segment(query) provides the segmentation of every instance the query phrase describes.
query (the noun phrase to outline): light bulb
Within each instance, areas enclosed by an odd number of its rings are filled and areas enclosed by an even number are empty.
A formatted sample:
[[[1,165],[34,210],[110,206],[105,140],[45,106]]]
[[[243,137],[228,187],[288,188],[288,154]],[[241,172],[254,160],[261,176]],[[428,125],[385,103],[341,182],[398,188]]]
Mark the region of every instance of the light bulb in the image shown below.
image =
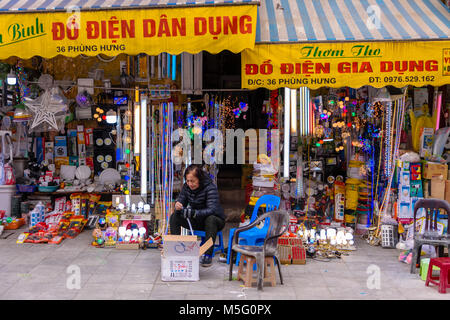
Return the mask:
[[[114,110],[110,109],[106,114],[106,122],[110,124],[113,124],[117,122],[117,114]]]
[[[7,76],[7,84],[11,86],[12,86],[16,85],[17,81],[17,78],[15,73],[13,69],[11,69]]]

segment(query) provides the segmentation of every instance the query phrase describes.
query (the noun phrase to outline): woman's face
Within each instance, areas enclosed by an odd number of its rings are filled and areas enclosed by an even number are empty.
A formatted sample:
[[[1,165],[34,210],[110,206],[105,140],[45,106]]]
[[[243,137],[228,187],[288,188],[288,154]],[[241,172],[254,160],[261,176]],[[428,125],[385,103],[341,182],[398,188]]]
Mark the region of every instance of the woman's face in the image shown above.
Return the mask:
[[[197,189],[199,187],[200,183],[199,179],[192,173],[188,173],[186,176],[186,182],[190,189],[193,190]]]

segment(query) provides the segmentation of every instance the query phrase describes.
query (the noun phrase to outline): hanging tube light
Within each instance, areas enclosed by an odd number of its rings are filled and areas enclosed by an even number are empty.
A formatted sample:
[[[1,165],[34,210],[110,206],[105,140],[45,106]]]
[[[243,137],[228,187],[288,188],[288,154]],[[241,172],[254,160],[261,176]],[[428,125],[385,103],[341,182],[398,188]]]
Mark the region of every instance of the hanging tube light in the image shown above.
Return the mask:
[[[291,93],[289,88],[285,88],[284,101],[284,160],[283,177],[288,178],[289,176],[289,165],[290,133],[290,112],[291,108],[290,103]]]
[[[140,112],[141,110],[140,121],[140,127],[141,133],[140,131],[141,139],[140,138],[141,147],[140,165],[141,171],[141,185],[140,187],[141,195],[146,201],[147,191],[147,97],[142,95],[141,99]]]
[[[291,107],[291,134],[294,136],[298,135],[297,134],[297,90],[295,89],[291,89],[291,99],[290,103]]]

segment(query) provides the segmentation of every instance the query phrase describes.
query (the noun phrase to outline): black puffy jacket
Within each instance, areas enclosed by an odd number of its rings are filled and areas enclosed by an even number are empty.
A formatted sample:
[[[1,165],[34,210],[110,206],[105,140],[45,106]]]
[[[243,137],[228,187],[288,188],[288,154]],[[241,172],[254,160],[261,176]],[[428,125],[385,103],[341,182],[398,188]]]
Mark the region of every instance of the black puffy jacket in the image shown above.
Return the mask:
[[[219,217],[225,220],[224,211],[220,203],[218,190],[216,186],[209,177],[196,189],[192,191],[185,182],[176,201],[180,202],[185,209],[189,204],[192,209],[195,209],[197,219],[204,219],[210,215],[214,215]]]

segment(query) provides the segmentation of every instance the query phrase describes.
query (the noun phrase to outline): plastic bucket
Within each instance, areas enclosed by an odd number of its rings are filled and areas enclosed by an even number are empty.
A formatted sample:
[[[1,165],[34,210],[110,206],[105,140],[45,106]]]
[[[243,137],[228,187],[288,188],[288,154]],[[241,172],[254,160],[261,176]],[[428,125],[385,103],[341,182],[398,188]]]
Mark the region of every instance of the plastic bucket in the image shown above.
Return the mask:
[[[5,212],[5,217],[10,217],[11,215],[11,206],[12,198],[16,193],[16,185],[0,185],[0,210],[4,210]]]

